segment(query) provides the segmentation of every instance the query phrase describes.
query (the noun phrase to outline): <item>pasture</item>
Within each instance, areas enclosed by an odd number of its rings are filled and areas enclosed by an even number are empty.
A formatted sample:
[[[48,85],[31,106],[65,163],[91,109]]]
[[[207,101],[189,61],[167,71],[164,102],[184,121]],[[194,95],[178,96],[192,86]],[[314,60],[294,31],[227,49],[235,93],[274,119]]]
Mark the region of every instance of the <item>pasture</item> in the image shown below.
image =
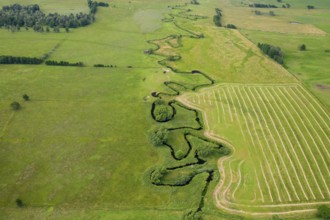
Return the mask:
[[[205,219],[270,218],[279,212],[289,218],[312,218],[318,204],[329,203],[329,114],[327,93],[318,93],[313,85],[327,85],[327,59],[321,59],[320,47],[328,42],[328,5],[319,0],[314,3],[320,10],[301,16],[304,5],[294,1],[291,15],[283,9],[276,10],[277,18],[259,17],[270,23],[268,28],[257,23],[239,1],[199,1],[201,5],[194,5],[184,0],[156,1],[143,0],[125,1],[113,0],[108,8],[99,7],[92,25],[66,31],[36,33],[32,29],[13,32],[0,28],[0,55],[39,57],[49,53],[49,60],[85,63],[83,67],[73,67],[38,65],[0,65],[0,219],[178,219],[190,214],[200,214]],[[39,3],[45,13],[59,12],[64,14],[88,12],[87,1],[17,0],[21,4]],[[254,44],[265,39],[270,43],[279,44],[287,52],[286,69],[264,55]],[[152,105],[161,99],[174,110],[172,118],[166,122],[156,122],[152,117]],[[168,130],[168,140],[161,146],[153,147],[149,140],[149,131],[156,126],[165,126]],[[217,6],[223,10],[225,23],[232,22],[242,29],[236,30],[215,27],[212,19]],[[150,179],[157,169],[165,169],[166,173],[157,184]],[[303,55],[295,51],[297,41],[307,43],[308,50]],[[292,24],[287,24],[293,15],[301,23],[305,18],[306,24],[293,28]],[[22,108],[15,112],[9,107],[12,101],[20,101]],[[14,201],[19,198],[24,202],[25,208],[18,208]],[[231,147],[232,155],[226,156],[219,151]],[[279,31],[286,31],[290,37],[285,41]],[[24,101],[21,96],[26,93],[31,97],[31,101]],[[95,64],[113,65],[113,67],[95,68]],[[209,155],[204,154],[208,147],[216,151]],[[3,0],[0,5],[13,4],[8,0]],[[317,16],[320,22],[313,23]],[[278,31],[273,32],[272,24]],[[302,86],[301,79],[307,87]]]

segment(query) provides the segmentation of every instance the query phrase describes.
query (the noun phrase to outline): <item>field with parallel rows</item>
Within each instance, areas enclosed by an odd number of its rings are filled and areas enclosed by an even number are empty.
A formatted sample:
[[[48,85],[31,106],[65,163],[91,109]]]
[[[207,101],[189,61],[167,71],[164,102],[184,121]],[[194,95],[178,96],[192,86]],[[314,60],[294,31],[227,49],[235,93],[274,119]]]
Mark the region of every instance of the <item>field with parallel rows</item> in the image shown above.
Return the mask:
[[[326,109],[308,91],[298,84],[276,85],[253,85],[223,84],[194,93],[187,94],[179,98],[183,102],[202,111],[208,136],[227,140],[233,148],[233,155],[219,160],[219,170],[222,177],[216,191],[215,195],[218,206],[229,211],[240,213],[252,213],[256,215],[282,213],[290,213],[311,211],[317,205],[330,203],[330,156],[329,152],[330,142],[330,116]]]

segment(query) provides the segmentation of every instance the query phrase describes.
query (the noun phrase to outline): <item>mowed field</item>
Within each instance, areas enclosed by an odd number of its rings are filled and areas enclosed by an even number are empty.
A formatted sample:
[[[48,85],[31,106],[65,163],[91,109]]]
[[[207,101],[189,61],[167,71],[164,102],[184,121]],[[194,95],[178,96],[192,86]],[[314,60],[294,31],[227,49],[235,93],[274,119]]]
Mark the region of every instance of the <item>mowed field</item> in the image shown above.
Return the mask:
[[[204,112],[205,121],[208,135],[215,138],[224,138],[232,144],[234,153],[229,157],[219,161],[219,167],[222,178],[216,190],[216,197],[217,205],[221,208],[238,213],[248,213],[254,215],[271,214],[285,212],[306,212],[320,204],[330,204],[329,182],[330,178],[329,165],[330,158],[329,151],[329,138],[330,134],[329,123],[330,117],[327,109],[304,88],[298,84],[266,85],[225,84],[202,90],[196,94],[187,94],[180,97],[181,101]]]

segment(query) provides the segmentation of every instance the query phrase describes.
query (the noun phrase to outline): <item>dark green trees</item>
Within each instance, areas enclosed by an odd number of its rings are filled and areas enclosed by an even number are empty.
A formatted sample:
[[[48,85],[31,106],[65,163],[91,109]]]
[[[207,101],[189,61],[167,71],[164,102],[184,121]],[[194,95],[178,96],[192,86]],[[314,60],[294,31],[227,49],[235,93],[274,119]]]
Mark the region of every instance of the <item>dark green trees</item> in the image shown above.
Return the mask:
[[[38,32],[42,32],[45,25],[51,28],[59,27],[60,28],[76,28],[81,26],[85,26],[94,22],[94,17],[98,3],[92,5],[95,5],[95,9],[90,9],[92,13],[81,13],[77,14],[63,15],[56,13],[45,14],[41,11],[39,6],[35,4],[31,5],[24,6],[24,5],[15,4],[8,6],[3,6],[0,12],[0,26],[4,26],[15,27],[15,30],[19,30],[19,27],[33,27],[34,31]]]
[[[41,64],[43,60],[35,57],[23,57],[5,56],[0,56],[0,64]]]
[[[155,120],[159,122],[164,122],[168,121],[172,119],[174,115],[173,108],[169,105],[168,105],[161,99],[158,100],[154,102],[153,111],[152,113]]]
[[[269,44],[263,43],[258,43],[258,47],[266,54],[271,58],[276,61],[276,62],[280,64],[284,64],[283,56],[283,52],[282,52],[280,47],[277,47]]]
[[[214,15],[213,20],[214,24],[218,27],[219,27],[223,26],[221,24],[221,18],[222,16],[221,9],[217,8],[215,9],[216,15]]]
[[[237,27],[233,24],[227,24],[226,27],[230,29],[237,29]]]

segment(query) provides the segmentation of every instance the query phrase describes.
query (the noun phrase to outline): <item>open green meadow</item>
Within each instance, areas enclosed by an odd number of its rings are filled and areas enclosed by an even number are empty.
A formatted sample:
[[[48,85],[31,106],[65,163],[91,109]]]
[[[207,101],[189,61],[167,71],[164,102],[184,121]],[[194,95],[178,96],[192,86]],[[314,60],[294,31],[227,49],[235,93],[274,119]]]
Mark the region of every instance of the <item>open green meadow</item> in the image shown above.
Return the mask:
[[[276,16],[254,15],[245,0],[199,0],[197,6],[186,0],[136,0],[128,1],[114,0],[106,1],[110,6],[97,8],[94,23],[84,27],[72,28],[67,32],[62,27],[59,32],[36,32],[31,28],[13,31],[9,28],[0,28],[0,56],[44,57],[48,60],[84,63],[83,67],[15,64],[0,64],[0,219],[195,219],[271,219],[275,215],[289,219],[315,219],[315,210],[321,204],[330,204],[329,139],[330,134],[329,51],[329,20],[330,4],[323,0],[314,0],[315,10],[306,10],[307,0],[291,0],[291,8],[274,9]],[[14,4],[38,4],[44,13],[76,14],[90,12],[86,0],[65,1],[61,0],[2,0],[0,6]],[[269,43],[281,47],[284,52],[284,67],[267,57],[257,46],[258,42]],[[150,136],[155,128],[166,127],[167,137],[159,146],[153,146]],[[223,15],[223,24],[234,23],[239,29],[235,30],[214,26],[215,8],[221,8]],[[156,109],[164,106],[172,112],[165,121],[155,119]],[[15,112],[10,106],[13,101],[20,102],[21,108]],[[261,3],[281,5],[274,0],[257,0]],[[306,44],[307,51],[298,51],[299,44]],[[28,94],[30,101],[23,101],[22,94]],[[18,205],[17,198],[23,202],[23,208]],[[107,67],[94,67],[98,63]],[[259,9],[266,13],[271,9]]]

